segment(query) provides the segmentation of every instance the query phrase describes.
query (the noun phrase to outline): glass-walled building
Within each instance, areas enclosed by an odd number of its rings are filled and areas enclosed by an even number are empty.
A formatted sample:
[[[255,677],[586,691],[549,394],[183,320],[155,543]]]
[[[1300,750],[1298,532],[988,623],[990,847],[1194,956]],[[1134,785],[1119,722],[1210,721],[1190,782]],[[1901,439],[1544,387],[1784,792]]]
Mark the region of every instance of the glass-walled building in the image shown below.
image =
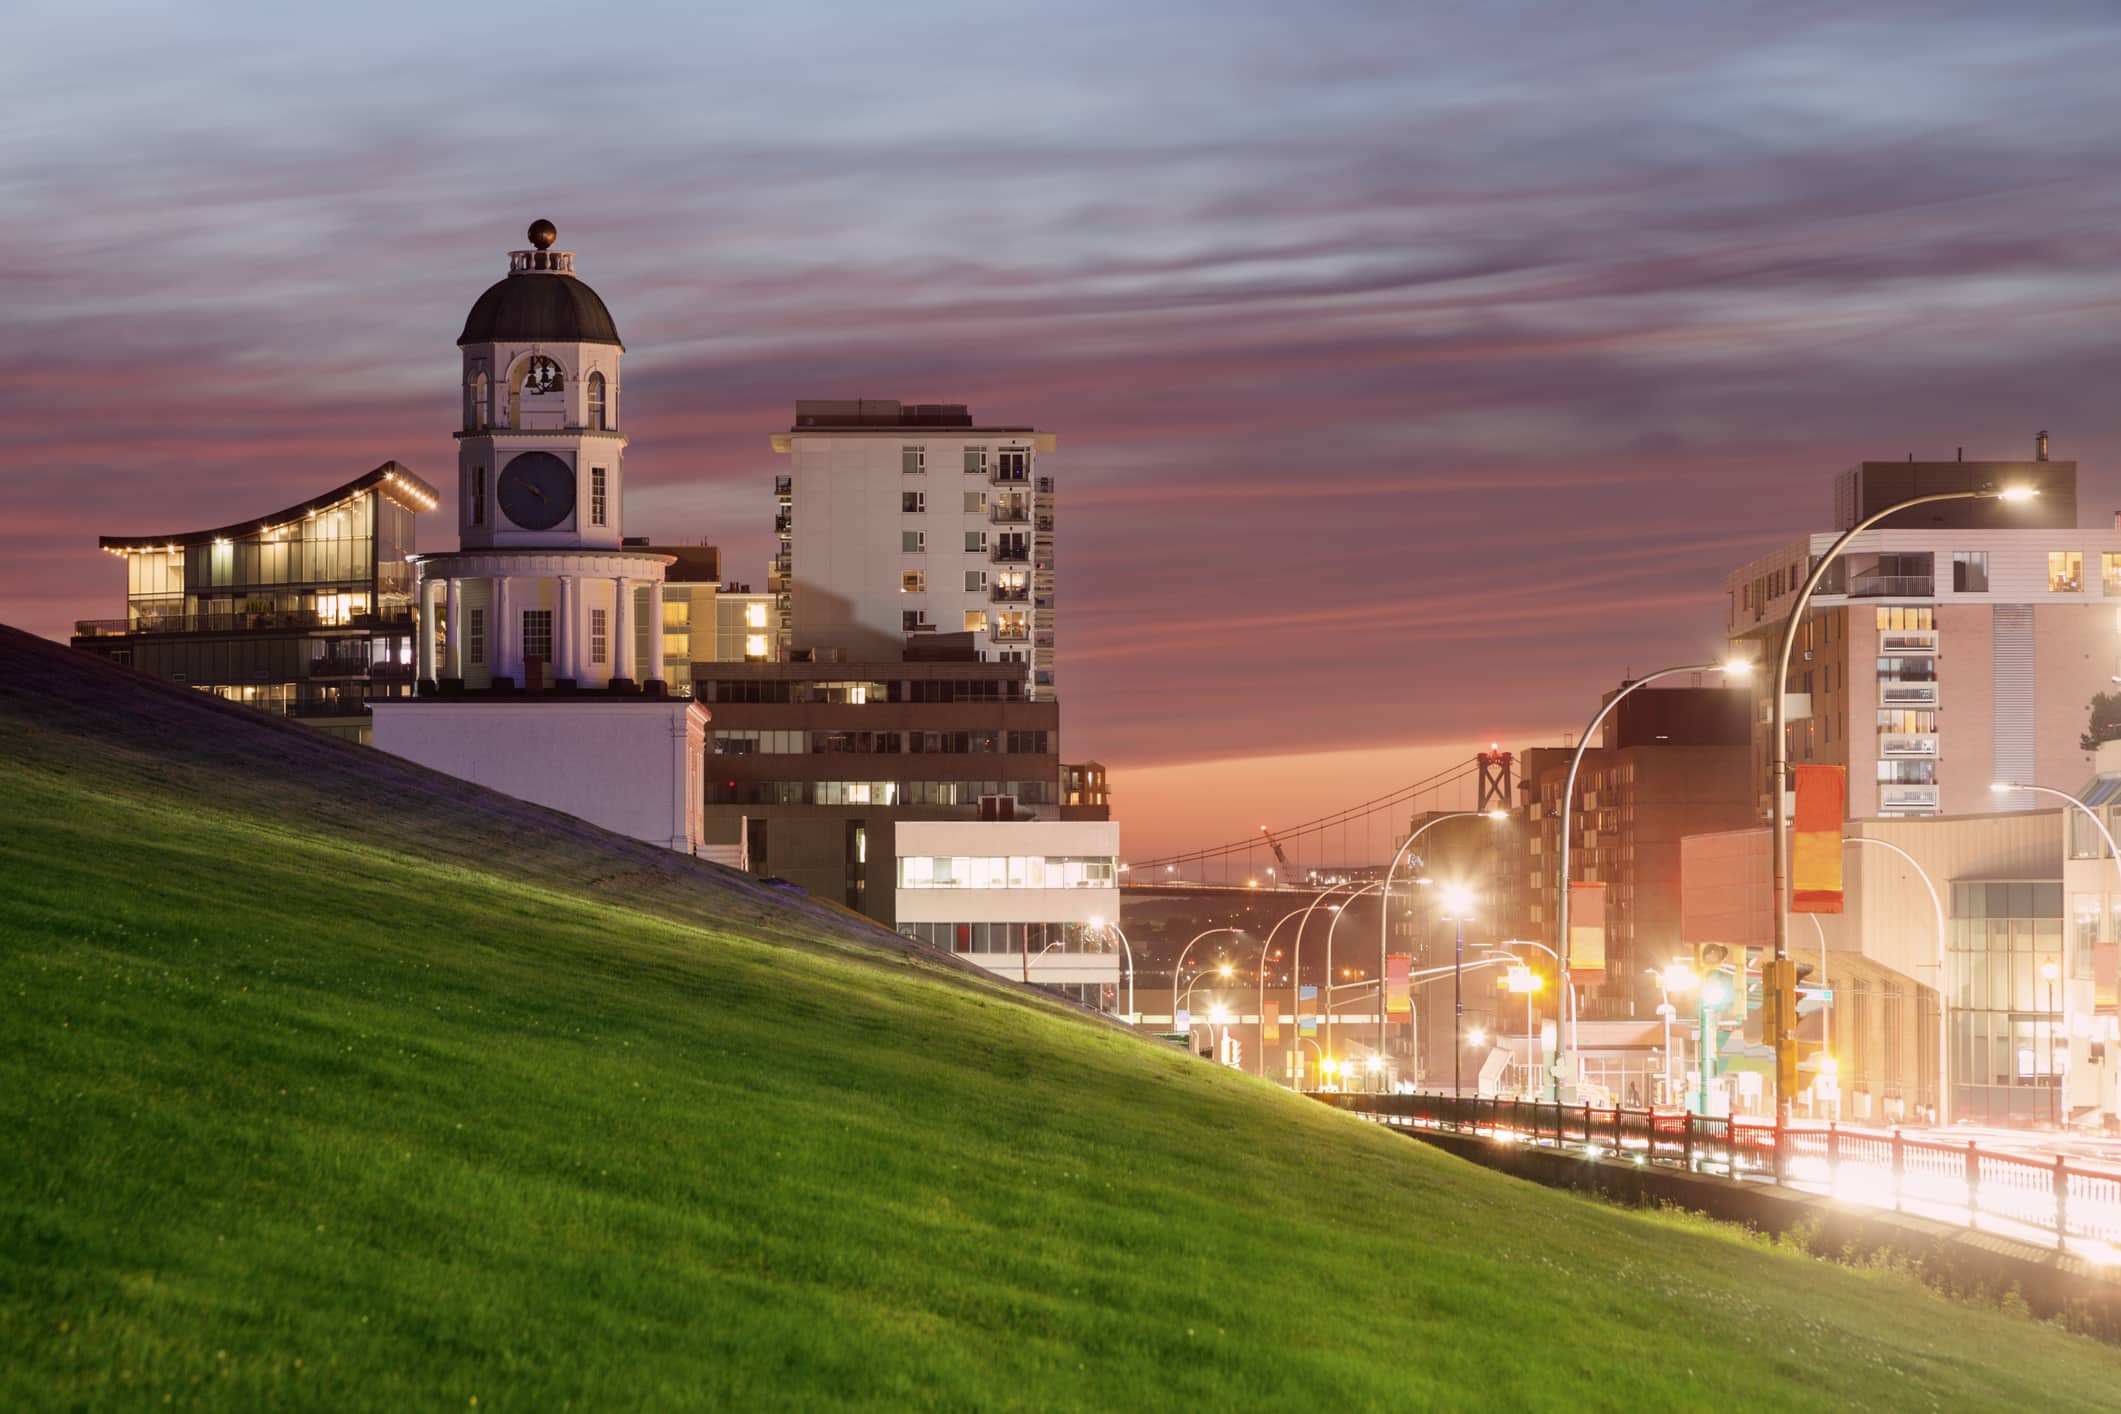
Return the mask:
[[[2061,1120],[2058,1092],[2068,1065],[2068,1039],[2061,1008],[2064,885],[2060,880],[1958,881],[1952,882],[1949,944],[1951,952],[1950,1065],[1954,1085],[1953,1118],[1965,1123],[2029,1125]]]
[[[416,549],[416,516],[438,504],[435,489],[393,462],[292,507],[243,523],[177,534],[103,537],[99,545],[126,565],[126,604],[123,618],[78,621],[72,644],[150,674],[311,724],[356,741],[367,741],[369,695],[410,695],[413,677],[412,580],[405,556]]]

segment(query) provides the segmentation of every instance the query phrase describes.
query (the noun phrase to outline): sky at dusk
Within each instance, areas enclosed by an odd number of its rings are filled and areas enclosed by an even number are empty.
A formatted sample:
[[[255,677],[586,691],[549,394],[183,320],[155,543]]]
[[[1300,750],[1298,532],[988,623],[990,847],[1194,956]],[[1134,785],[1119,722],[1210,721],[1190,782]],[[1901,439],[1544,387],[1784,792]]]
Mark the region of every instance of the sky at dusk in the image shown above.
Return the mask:
[[[1131,856],[1211,841],[1376,794],[1494,738],[1514,747],[1558,739],[1624,674],[1718,655],[1726,570],[1829,518],[1831,473],[1863,458],[2027,455],[2040,428],[2081,465],[2088,519],[2120,507],[2121,7],[1783,4],[596,6],[12,6],[0,55],[0,329],[0,620],[50,636],[121,610],[122,574],[94,537],[215,525],[286,505],[392,458],[453,490],[458,328],[532,218],[551,217],[627,339],[628,532],[721,544],[727,575],[764,584],[779,430],[798,396],[968,402],[982,418],[1059,434],[1059,668],[1066,756],[1108,762]],[[449,502],[422,544],[452,542]]]

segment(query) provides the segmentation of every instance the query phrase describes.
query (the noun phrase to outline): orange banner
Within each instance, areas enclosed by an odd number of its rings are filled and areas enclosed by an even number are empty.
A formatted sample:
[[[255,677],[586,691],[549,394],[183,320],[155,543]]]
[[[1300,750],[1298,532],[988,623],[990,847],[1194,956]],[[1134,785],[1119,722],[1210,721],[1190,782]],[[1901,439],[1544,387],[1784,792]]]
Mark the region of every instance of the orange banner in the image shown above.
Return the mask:
[[[1570,913],[1568,970],[1571,976],[1604,974],[1605,969],[1606,907],[1606,884],[1599,882],[1571,882],[1570,887]]]
[[[1840,766],[1802,765],[1795,767],[1795,810],[1792,846],[1792,912],[1837,914],[1843,912],[1843,825],[1846,815],[1846,769]]]
[[[2097,941],[2092,946],[2094,993],[2094,1011],[2096,1015],[2110,1016],[2121,1014],[2121,944],[2114,941]]]
[[[1263,1029],[1262,1044],[1270,1044],[1279,1042],[1280,1030],[1279,1001],[1268,1003],[1262,1015],[1262,1023]]]
[[[1391,954],[1387,956],[1385,1006],[1387,1017],[1404,1017],[1410,1014],[1410,956],[1405,954]]]

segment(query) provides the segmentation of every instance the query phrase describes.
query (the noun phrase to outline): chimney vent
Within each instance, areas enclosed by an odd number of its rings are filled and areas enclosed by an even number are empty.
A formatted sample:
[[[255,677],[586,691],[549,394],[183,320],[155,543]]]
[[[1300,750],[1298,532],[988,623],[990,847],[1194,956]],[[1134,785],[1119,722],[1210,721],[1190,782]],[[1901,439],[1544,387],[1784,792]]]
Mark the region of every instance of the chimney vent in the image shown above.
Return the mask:
[[[1963,446],[1959,446],[1956,450],[1955,460],[1963,462]]]
[[[2043,430],[2036,435],[2036,460],[2043,462],[2049,460],[2049,434]]]

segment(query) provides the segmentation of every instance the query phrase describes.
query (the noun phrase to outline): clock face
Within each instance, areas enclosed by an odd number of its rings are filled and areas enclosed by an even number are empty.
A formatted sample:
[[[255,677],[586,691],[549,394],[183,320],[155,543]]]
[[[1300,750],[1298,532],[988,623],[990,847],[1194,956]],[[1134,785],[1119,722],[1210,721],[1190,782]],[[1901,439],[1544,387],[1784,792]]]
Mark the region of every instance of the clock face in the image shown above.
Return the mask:
[[[516,457],[502,470],[495,487],[500,510],[518,527],[535,530],[549,529],[566,519],[574,509],[576,494],[575,472],[567,463],[549,452],[529,452]]]

